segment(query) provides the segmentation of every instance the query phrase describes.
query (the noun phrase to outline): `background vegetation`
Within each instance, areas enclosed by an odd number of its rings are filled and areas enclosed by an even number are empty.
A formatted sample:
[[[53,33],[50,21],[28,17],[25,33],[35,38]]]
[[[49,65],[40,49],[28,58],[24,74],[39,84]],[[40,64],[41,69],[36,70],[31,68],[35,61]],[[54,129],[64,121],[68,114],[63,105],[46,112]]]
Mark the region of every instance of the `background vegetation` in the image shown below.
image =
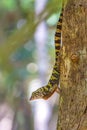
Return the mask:
[[[32,130],[36,128],[38,130],[41,128],[37,128],[36,124],[41,124],[41,122],[34,122],[37,121],[36,113],[36,109],[37,111],[39,110],[37,106],[38,106],[43,102],[47,111],[47,114],[49,114],[49,117],[44,124],[44,126],[46,126],[45,130],[52,129],[54,125],[51,124],[51,118],[53,110],[55,111],[56,106],[54,101],[55,97],[55,96],[47,102],[39,101],[41,102],[37,104],[37,102],[31,103],[29,101],[29,97],[30,91],[36,89],[36,86],[40,86],[47,83],[50,74],[52,69],[52,66],[54,62],[54,35],[56,23],[58,18],[61,7],[61,3],[60,0],[49,0],[44,2],[46,3],[42,5],[43,9],[41,8],[40,12],[38,11],[37,13],[37,4],[38,6],[37,0],[1,0],[0,3],[0,126],[0,130],[4,129],[11,130],[9,129],[16,130]],[[38,28],[41,23],[43,23],[44,21],[44,26],[42,29],[43,31],[45,27],[45,31],[38,32]],[[43,32],[44,38],[41,37],[41,32]],[[52,121],[55,125],[56,120]],[[44,41],[43,43],[39,42],[43,40]],[[39,34],[39,38],[37,34],[37,32]],[[9,119],[8,117],[7,115],[9,115]],[[56,115],[56,111],[55,114],[53,115]],[[39,4],[40,6],[40,1]]]

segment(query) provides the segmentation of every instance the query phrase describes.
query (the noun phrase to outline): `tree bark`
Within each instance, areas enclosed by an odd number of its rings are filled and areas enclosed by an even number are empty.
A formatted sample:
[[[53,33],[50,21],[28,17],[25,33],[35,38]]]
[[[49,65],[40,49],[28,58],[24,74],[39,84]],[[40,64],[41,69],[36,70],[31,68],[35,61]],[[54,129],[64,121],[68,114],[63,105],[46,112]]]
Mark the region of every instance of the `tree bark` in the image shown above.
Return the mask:
[[[57,130],[87,130],[87,0],[69,0],[65,8],[63,22],[63,28],[62,32],[63,46],[61,52],[61,69],[60,80],[61,92],[59,101],[58,114]]]

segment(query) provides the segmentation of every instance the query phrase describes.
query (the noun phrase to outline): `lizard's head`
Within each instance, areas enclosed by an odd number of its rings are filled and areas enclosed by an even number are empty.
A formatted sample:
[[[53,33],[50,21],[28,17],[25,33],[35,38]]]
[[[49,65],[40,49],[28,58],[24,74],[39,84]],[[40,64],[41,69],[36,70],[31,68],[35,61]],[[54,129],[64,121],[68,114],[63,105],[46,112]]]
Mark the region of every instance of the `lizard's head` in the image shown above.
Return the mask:
[[[50,85],[44,86],[42,87],[33,92],[30,98],[30,100],[42,99],[46,100],[54,93],[57,88],[57,84],[56,83],[53,87],[49,86]]]
[[[45,94],[42,88],[44,87],[40,88],[33,92],[30,98],[30,100],[43,99],[45,95]]]

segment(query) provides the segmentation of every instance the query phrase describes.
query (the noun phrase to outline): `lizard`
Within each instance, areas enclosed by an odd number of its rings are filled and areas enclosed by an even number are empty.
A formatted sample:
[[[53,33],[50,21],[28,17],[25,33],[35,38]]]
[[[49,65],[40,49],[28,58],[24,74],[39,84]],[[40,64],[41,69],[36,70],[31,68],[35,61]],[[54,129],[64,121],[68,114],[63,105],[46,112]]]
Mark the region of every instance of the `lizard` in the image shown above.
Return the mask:
[[[61,37],[62,25],[63,13],[63,9],[62,7],[62,11],[61,11],[59,19],[57,25],[55,35],[55,62],[52,73],[47,85],[37,89],[37,90],[33,92],[30,98],[30,100],[42,99],[46,100],[50,97],[51,97],[54,92],[57,91],[59,94],[60,92],[60,88],[58,87],[60,74],[60,63],[58,62],[60,62],[59,58],[60,60],[60,55],[61,41]]]

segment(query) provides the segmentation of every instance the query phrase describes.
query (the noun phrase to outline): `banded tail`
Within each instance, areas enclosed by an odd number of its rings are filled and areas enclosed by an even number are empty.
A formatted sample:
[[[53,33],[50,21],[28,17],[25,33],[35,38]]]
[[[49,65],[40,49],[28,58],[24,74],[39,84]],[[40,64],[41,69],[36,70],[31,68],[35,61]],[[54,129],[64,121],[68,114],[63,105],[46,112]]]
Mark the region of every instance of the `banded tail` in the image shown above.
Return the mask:
[[[31,96],[30,100],[41,99],[45,99],[46,100],[50,97],[51,97],[54,92],[57,91],[59,94],[60,92],[60,88],[58,87],[60,74],[60,62],[59,64],[60,60],[59,61],[60,57],[60,53],[61,43],[61,38],[62,24],[63,13],[63,9],[62,8],[62,12],[61,12],[59,20],[57,26],[55,36],[55,64],[53,68],[52,74],[49,81],[47,85],[40,88],[33,92]]]

